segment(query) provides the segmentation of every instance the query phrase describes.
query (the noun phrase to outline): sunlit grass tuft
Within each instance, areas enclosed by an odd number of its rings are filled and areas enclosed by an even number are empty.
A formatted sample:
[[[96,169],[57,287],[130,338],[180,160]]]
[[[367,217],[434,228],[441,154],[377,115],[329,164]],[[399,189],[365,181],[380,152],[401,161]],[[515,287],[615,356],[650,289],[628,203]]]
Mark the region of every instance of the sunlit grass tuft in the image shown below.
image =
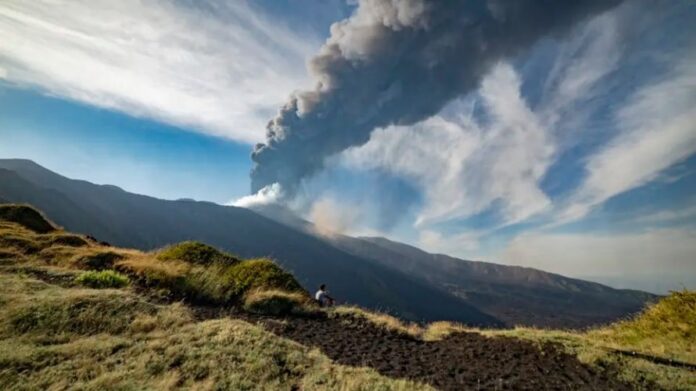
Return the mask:
[[[377,326],[395,332],[413,337],[420,337],[424,330],[417,324],[404,322],[397,318],[387,314],[370,311],[354,306],[339,306],[330,309],[328,312],[330,316],[350,316],[365,319]]]
[[[92,288],[100,289],[107,288],[120,288],[128,285],[129,281],[128,277],[120,273],[110,270],[105,270],[101,271],[89,271],[81,273],[75,280],[79,284]]]
[[[267,315],[285,315],[294,314],[299,315],[306,314],[310,314],[318,311],[318,308],[309,297],[306,293],[298,292],[290,292],[272,289],[268,290],[264,289],[256,289],[246,294],[244,300],[244,309],[252,313]]]

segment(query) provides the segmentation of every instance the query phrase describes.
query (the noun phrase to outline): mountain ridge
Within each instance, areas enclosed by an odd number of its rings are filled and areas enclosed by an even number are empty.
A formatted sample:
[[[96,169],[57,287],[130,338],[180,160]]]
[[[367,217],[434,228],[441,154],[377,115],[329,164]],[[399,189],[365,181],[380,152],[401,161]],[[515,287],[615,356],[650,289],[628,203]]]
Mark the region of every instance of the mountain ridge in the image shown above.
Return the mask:
[[[187,240],[199,240],[244,257],[270,256],[299,278],[301,283],[310,290],[326,282],[338,298],[370,308],[384,310],[412,320],[448,319],[484,326],[501,326],[502,322],[457,298],[432,288],[408,276],[344,252],[314,237],[287,227],[247,209],[202,202],[160,200],[82,181],[70,180],[27,160],[0,160],[0,197],[12,202],[29,203],[44,211],[52,220],[72,231],[92,235],[115,245],[148,250]]]
[[[346,301],[389,312],[411,320],[454,320],[469,324],[488,326],[519,324],[539,326],[580,327],[609,322],[637,311],[655,295],[625,292],[606,287],[602,288],[598,297],[559,286],[551,287],[527,286],[518,279],[505,282],[468,277],[464,271],[471,269],[467,261],[426,253],[414,247],[390,241],[342,236],[327,237],[311,233],[311,223],[286,215],[283,223],[277,212],[259,213],[248,209],[190,200],[171,201],[130,193],[110,185],[97,185],[64,177],[27,160],[0,160],[0,197],[9,201],[30,203],[43,210],[51,219],[73,231],[92,235],[116,245],[147,250],[186,240],[198,240],[245,257],[270,256],[298,277],[301,283],[310,290],[321,283],[327,283],[335,295]],[[499,270],[501,274],[517,269],[481,262],[481,268]],[[449,267],[456,271],[452,275],[455,280],[442,279]],[[551,278],[549,272],[535,271],[542,278]],[[596,289],[596,285],[581,284],[580,289]],[[568,279],[562,276],[561,282],[569,285]],[[440,270],[430,270],[435,264]]]

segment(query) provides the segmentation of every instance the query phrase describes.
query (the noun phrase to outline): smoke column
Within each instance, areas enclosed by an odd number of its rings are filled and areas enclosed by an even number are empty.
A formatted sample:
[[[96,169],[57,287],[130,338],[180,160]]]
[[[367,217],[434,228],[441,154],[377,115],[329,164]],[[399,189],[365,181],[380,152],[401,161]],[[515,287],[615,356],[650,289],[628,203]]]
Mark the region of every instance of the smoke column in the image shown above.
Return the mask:
[[[255,165],[251,173],[252,193],[278,182],[288,196],[294,194],[301,180],[323,168],[325,158],[351,147],[366,144],[373,129],[393,124],[409,125],[434,115],[449,101],[475,88],[486,71],[499,60],[516,55],[541,38],[553,34],[561,34],[583,19],[617,5],[620,0],[362,0],[352,17],[332,25],[330,37],[309,64],[309,69],[316,82],[314,89],[295,93],[268,125],[266,142],[256,146],[252,156]]]

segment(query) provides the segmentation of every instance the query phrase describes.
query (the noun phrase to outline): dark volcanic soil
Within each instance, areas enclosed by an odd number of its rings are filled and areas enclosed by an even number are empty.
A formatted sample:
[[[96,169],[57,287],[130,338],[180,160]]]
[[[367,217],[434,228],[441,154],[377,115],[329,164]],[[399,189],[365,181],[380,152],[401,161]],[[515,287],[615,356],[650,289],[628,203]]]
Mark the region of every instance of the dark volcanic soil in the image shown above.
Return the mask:
[[[383,329],[361,319],[343,317],[336,319],[320,319],[290,318],[281,322],[268,319],[255,319],[275,334],[294,340],[304,345],[317,347],[333,360],[344,365],[372,367],[383,375],[395,378],[407,378],[427,383],[439,389],[447,390],[631,390],[631,387],[605,372],[600,372],[581,363],[574,357],[563,352],[551,345],[538,347],[530,343],[513,338],[489,338],[473,333],[458,333],[438,342],[426,342]]]

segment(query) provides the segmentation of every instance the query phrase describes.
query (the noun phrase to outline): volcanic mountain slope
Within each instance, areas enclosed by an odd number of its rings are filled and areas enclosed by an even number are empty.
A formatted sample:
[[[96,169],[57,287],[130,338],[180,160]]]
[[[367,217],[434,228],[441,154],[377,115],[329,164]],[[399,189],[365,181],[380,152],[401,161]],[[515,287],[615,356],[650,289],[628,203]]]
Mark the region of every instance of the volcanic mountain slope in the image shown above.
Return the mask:
[[[592,344],[635,349],[683,360],[693,359],[694,352],[683,346],[693,331],[696,297],[692,292],[677,293],[639,318],[585,334],[533,330],[534,336],[523,335],[527,330],[481,331],[442,321],[424,327],[405,323],[388,316],[346,306],[323,311],[315,306],[293,278],[268,260],[243,260],[199,243],[187,242],[149,253],[107,246],[85,236],[64,232],[27,206],[0,205],[0,373],[0,388],[10,390],[37,389],[209,389],[350,390],[573,389],[685,389],[694,385],[687,368],[641,363],[642,359],[627,358],[617,361],[617,356]],[[548,343],[561,334],[569,346]],[[576,357],[578,346],[586,353]]]
[[[548,327],[568,327],[581,328],[589,325],[607,323],[640,310],[646,301],[654,300],[656,296],[640,291],[615,289],[596,283],[571,278],[530,268],[464,260],[441,254],[431,254],[412,246],[377,237],[352,238],[343,236],[335,236],[332,241],[336,246],[361,257],[372,259],[376,262],[404,273],[418,278],[434,287],[439,287],[509,324]]]
[[[442,255],[429,254],[410,246],[378,239],[316,235],[309,224],[281,207],[269,207],[256,213],[247,209],[184,200],[166,201],[126,192],[114,186],[101,186],[60,176],[30,161],[10,159],[0,161],[0,197],[15,202],[26,202],[38,206],[61,225],[73,231],[94,235],[101,240],[121,246],[148,250],[184,240],[200,240],[245,257],[270,256],[296,275],[301,283],[309,289],[326,282],[334,294],[345,301],[393,313],[412,320],[432,320],[449,319],[471,324],[488,325],[511,324],[565,327],[581,327],[615,320],[638,310],[655,296],[641,292],[614,289],[535,270],[460,260]]]
[[[470,305],[464,301],[404,274],[368,260],[349,254],[318,238],[276,222],[247,209],[224,206],[206,202],[168,201],[126,192],[114,186],[102,186],[63,177],[27,160],[0,160],[0,197],[12,202],[29,203],[39,208],[60,225],[74,232],[92,235],[101,240],[118,246],[148,250],[187,240],[199,240],[244,257],[270,256],[296,276],[303,286],[310,290],[322,283],[327,283],[334,295],[344,301],[375,309],[385,310],[413,320],[447,319],[480,326],[501,326],[502,322]]]
[[[338,234],[324,235],[317,234],[311,223],[300,218],[279,205],[265,205],[254,209],[259,213],[295,228],[316,235],[337,247],[356,256],[374,261],[393,270],[406,274],[434,288],[445,291],[492,315],[510,325],[520,325],[544,327],[564,327],[583,328],[591,325],[608,323],[640,310],[646,302],[656,299],[655,295],[635,290],[615,289],[596,283],[570,278],[536,269],[464,260],[441,254],[432,254],[412,246],[379,237],[352,237]]]

